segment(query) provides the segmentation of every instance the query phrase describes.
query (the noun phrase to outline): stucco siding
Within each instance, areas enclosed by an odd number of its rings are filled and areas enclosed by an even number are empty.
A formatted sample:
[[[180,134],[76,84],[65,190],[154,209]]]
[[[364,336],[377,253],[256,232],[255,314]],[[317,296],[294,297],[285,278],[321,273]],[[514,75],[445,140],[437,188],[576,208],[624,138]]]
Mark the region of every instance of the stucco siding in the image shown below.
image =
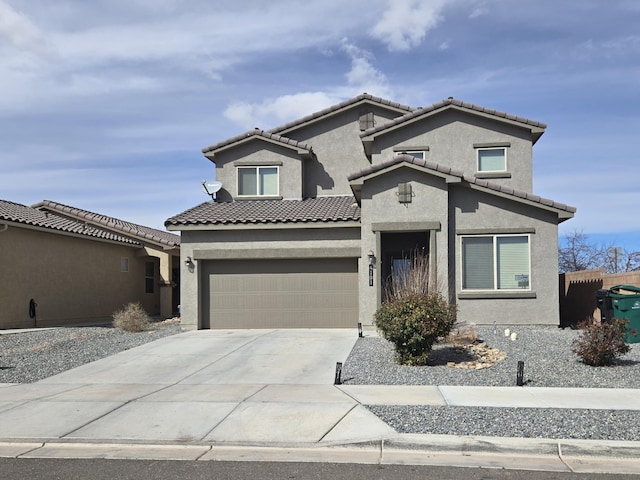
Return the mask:
[[[372,158],[373,163],[384,161],[395,154],[404,147],[428,147],[425,159],[438,164],[450,166],[468,174],[475,174],[477,170],[477,150],[473,145],[499,145],[510,144],[507,148],[507,178],[491,178],[492,182],[509,186],[515,189],[532,192],[532,148],[531,135],[528,130],[511,125],[456,111],[449,111],[419,121],[376,138]]]
[[[303,159],[292,149],[284,146],[276,145],[264,140],[257,139],[234,147],[215,155],[216,171],[216,180],[221,182],[223,186],[217,196],[218,200],[229,201],[238,197],[238,182],[237,169],[241,166],[277,166],[279,170],[279,196],[285,199],[302,199],[302,176],[303,162],[308,161]]]
[[[0,305],[0,328],[23,328],[36,326],[35,320],[29,317],[29,301],[33,298],[37,304],[37,326],[57,325],[110,320],[113,312],[130,301],[140,301],[149,314],[159,314],[158,260],[150,257],[137,257],[136,253],[139,249],[120,245],[12,226],[0,234],[2,245],[2,267],[0,271]],[[145,294],[145,261],[154,261],[154,294]],[[121,272],[121,258],[128,258],[129,272]]]
[[[364,182],[362,193],[362,255],[360,261],[361,322],[365,325],[372,325],[375,312],[381,301],[381,291],[384,287],[381,273],[383,266],[378,224],[384,224],[383,229],[389,231],[406,231],[406,224],[424,224],[428,226],[438,224],[440,228],[427,233],[435,236],[433,243],[436,265],[430,268],[436,268],[436,286],[445,296],[449,296],[447,280],[448,275],[447,244],[448,216],[448,189],[443,179],[415,171],[410,168],[404,167]],[[404,204],[398,203],[397,184],[406,182],[411,184],[413,194],[411,203]],[[369,286],[367,254],[371,250],[377,257],[373,286]]]
[[[460,318],[482,324],[559,324],[559,316],[557,226],[557,218],[554,213],[470,189],[455,188],[452,194],[455,219],[455,286]],[[530,290],[515,293],[509,298],[496,298],[500,293],[484,295],[462,290],[462,271],[461,238],[463,234],[476,232],[499,234],[520,233],[529,235],[530,243]]]

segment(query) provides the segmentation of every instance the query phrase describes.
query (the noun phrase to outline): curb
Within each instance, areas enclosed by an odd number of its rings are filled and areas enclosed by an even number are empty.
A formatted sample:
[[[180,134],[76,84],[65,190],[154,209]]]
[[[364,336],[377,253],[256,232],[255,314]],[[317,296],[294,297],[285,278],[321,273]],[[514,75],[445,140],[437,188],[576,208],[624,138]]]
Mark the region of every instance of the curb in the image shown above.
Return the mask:
[[[220,443],[166,443],[162,444],[115,442],[67,442],[59,440],[0,440],[0,458],[81,459],[95,458],[119,460],[243,461],[352,463],[357,464],[444,466],[583,473],[640,474],[640,442],[536,439],[496,437],[478,437],[439,435],[401,435],[390,440],[338,445],[235,445]]]

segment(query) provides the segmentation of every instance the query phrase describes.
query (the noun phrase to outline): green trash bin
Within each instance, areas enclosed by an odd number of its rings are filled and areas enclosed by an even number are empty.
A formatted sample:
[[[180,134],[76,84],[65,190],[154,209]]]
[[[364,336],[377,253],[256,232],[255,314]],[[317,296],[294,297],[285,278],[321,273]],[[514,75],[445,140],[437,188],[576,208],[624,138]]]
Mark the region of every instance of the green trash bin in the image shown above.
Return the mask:
[[[627,331],[625,335],[625,341],[628,343],[640,343],[640,287],[629,285],[619,285],[613,287],[609,290],[613,308],[613,314],[614,318],[623,319],[627,319],[629,322],[627,326]]]

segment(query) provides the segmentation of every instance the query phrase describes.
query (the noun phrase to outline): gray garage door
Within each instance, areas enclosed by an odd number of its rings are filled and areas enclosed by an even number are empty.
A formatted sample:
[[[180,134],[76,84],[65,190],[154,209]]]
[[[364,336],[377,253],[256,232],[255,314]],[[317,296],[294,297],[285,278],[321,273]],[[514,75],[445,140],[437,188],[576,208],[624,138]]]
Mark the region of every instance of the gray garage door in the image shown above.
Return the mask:
[[[213,260],[205,262],[202,268],[203,280],[203,311],[202,328],[336,328],[343,327],[356,328],[358,320],[358,287],[357,258],[342,259],[258,260]]]

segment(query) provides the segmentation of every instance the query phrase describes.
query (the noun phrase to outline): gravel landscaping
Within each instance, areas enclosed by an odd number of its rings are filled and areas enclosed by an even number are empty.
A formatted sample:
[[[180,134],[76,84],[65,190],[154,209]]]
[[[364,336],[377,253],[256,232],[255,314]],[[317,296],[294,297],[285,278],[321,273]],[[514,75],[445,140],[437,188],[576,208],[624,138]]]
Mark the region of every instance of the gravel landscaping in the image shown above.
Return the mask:
[[[366,336],[358,341],[343,366],[342,377],[345,384],[372,384],[515,386],[517,361],[525,361],[523,388],[540,387],[640,388],[640,344],[631,344],[631,351],[611,367],[591,367],[583,364],[571,350],[571,344],[580,332],[549,326],[509,326],[510,330],[518,335],[514,342],[503,334],[505,327],[479,327],[478,334],[485,344],[506,354],[505,358],[487,368],[473,369],[456,368],[473,359],[447,345],[437,345],[432,355],[432,365],[421,367],[406,367],[395,364],[393,346],[378,336]],[[398,431],[404,433],[413,433],[623,440],[640,441],[640,412],[628,411],[426,406],[368,406],[370,410]],[[0,383],[31,383],[81,365],[182,331],[177,320],[153,322],[151,330],[137,333],[126,332],[112,327],[70,327],[0,335]]]
[[[631,344],[631,351],[610,367],[591,367],[584,364],[571,350],[572,343],[579,335],[578,331],[550,326],[509,326],[510,331],[518,333],[516,341],[504,336],[504,327],[478,327],[478,335],[488,346],[506,353],[506,358],[487,368],[477,369],[461,369],[447,363],[453,361],[455,365],[466,359],[450,346],[438,345],[432,354],[432,365],[423,367],[400,366],[395,363],[393,346],[384,339],[373,336],[359,339],[343,367],[343,379],[345,384],[372,384],[516,386],[517,363],[524,360],[524,386],[519,388],[541,387],[640,388],[640,344]],[[418,433],[559,438],[623,440],[640,440],[640,412],[634,411],[469,407],[417,406],[367,406],[370,410],[398,431],[404,433]]]
[[[150,330],[140,332],[128,332],[108,326],[88,327],[66,327],[0,335],[0,383],[31,383],[82,365],[117,353],[180,332],[181,328],[177,319],[152,322]]]

